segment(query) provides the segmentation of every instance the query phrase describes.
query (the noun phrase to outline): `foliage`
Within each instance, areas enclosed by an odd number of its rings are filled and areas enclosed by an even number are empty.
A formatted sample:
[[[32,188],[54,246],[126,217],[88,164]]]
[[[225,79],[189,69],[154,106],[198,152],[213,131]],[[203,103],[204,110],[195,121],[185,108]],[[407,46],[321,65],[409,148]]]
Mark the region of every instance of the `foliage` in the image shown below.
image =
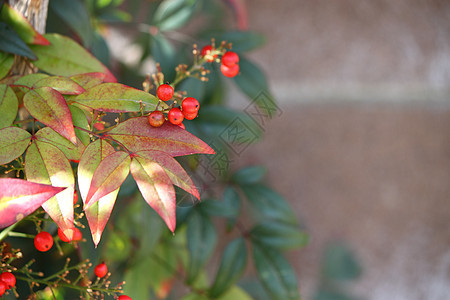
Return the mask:
[[[108,67],[110,55],[101,33],[114,22],[129,23],[132,17],[123,11],[120,0],[85,1],[57,0],[50,2],[49,30],[55,20],[62,19],[68,27],[59,26],[58,32],[41,35],[19,14],[4,3],[1,12],[2,40],[9,43],[0,42],[0,162],[4,170],[22,179],[0,179],[0,186],[17,187],[1,189],[0,212],[3,230],[0,239],[22,248],[29,244],[17,241],[17,237],[34,237],[36,231],[46,230],[54,234],[59,255],[71,257],[75,264],[65,262],[55,270],[41,263],[52,259],[46,254],[38,254],[27,251],[8,250],[12,257],[3,268],[13,271],[19,281],[27,282],[31,293],[40,290],[38,295],[44,299],[47,292],[56,297],[72,297],[74,290],[86,298],[118,294],[125,279],[124,292],[135,299],[252,299],[252,295],[238,285],[248,264],[253,262],[260,281],[271,299],[300,299],[297,280],[293,269],[282,255],[283,251],[296,249],[307,244],[307,237],[285,199],[264,183],[265,168],[253,165],[236,171],[231,168],[232,157],[238,155],[261,137],[266,122],[279,112],[260,68],[245,57],[245,53],[261,45],[263,37],[251,31],[229,31],[218,22],[197,34],[196,39],[223,41],[216,48],[219,55],[232,44],[240,59],[240,74],[231,81],[251,100],[246,111],[240,112],[225,107],[226,82],[215,62],[209,64],[194,45],[193,58],[185,54],[192,45],[183,41],[173,42],[175,32],[182,29],[197,16],[204,15],[209,20],[221,20],[223,2],[194,0],[190,1],[168,0],[150,3],[146,8],[149,14],[138,27],[146,29],[134,37],[142,50],[141,63],[152,57],[158,64],[153,76],[144,80],[143,90],[137,89],[144,78],[133,67],[123,64],[114,72],[120,76],[118,81]],[[147,115],[157,109],[166,111],[186,96],[197,97],[201,107],[198,119],[185,122],[186,130],[167,122],[157,129],[149,125]],[[159,101],[152,91],[166,80],[177,90],[172,105]],[[27,75],[13,75],[14,54],[24,57],[40,71]],[[55,233],[58,227],[71,240],[76,227],[81,229],[84,237],[88,236],[88,227],[93,242],[62,244]],[[92,275],[91,264],[105,260],[112,273],[105,279],[89,280]],[[35,257],[40,269],[54,273],[45,277],[40,271],[30,271],[30,263],[21,261],[28,256]],[[130,1],[128,10],[144,10],[140,1]],[[73,204],[74,191],[78,191],[84,205]],[[72,32],[84,47],[65,35]],[[265,119],[255,119],[251,111],[259,113]],[[217,268],[210,265],[213,260],[219,261]],[[180,63],[192,59],[189,67]],[[149,210],[143,205],[144,201],[155,210]]]

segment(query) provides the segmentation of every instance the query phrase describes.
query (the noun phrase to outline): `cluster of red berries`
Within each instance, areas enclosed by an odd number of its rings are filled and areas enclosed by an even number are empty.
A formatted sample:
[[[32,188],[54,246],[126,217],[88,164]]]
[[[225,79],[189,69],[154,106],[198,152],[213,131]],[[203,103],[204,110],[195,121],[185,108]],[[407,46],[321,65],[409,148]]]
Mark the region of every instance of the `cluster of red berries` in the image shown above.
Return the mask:
[[[107,265],[103,262],[102,262],[95,267],[94,272],[97,277],[102,278],[106,276],[108,272],[108,270]],[[118,297],[118,300],[132,300],[132,298],[126,295],[122,295]]]
[[[16,283],[16,279],[14,275],[10,272],[2,272],[4,273],[0,274],[0,296],[2,296],[6,291],[6,290],[10,289],[14,287]]]
[[[199,108],[199,102],[195,98],[191,97],[187,97],[182,101],[181,108],[177,107],[172,107],[167,114],[167,119],[171,124],[180,126],[181,128],[186,129],[182,123],[184,119],[191,120],[197,117],[198,112]],[[174,88],[168,84],[161,84],[157,89],[157,96],[160,100],[165,101],[171,100],[174,94]],[[155,127],[159,127],[163,125],[166,119],[164,113],[158,110],[156,110],[149,114],[149,122],[151,126]]]
[[[239,58],[238,54],[232,51],[227,51],[222,55],[221,62],[221,71],[225,77],[235,77],[239,72]],[[201,52],[201,56],[206,58],[206,62],[213,62],[217,58],[218,54],[212,54],[214,49],[211,45],[207,45],[202,48]]]

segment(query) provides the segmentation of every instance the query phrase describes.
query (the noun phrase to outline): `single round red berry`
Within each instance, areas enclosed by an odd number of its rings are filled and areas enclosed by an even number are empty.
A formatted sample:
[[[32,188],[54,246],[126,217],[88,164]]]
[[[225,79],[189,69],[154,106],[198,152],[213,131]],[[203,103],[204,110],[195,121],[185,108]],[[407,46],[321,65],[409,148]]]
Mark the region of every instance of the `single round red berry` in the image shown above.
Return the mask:
[[[164,115],[162,111],[153,111],[149,116],[149,122],[151,126],[156,127],[161,127],[163,124],[165,120],[165,119]]]
[[[222,57],[222,61],[221,59],[222,64],[228,67],[231,67],[239,62],[239,58],[238,54],[232,51],[227,51]]]
[[[105,276],[107,274],[108,270],[108,269],[105,263],[101,263],[96,266],[94,271],[96,276],[101,278]]]
[[[37,234],[34,239],[34,244],[37,250],[43,252],[45,252],[52,248],[53,242],[53,237],[47,232],[44,231]]]
[[[81,231],[77,228],[74,228],[73,237],[72,241],[81,241],[82,239],[82,235]]]
[[[185,125],[182,123],[181,123],[177,126],[185,130]]]
[[[132,298],[126,295],[122,295],[118,297],[118,300],[132,300]]]
[[[184,116],[182,112],[179,108],[175,107],[169,110],[168,117],[169,121],[174,125],[178,125],[183,122]]]
[[[188,120],[192,120],[196,118],[198,113],[197,111],[190,113],[183,111],[184,118]]]
[[[73,196],[73,205],[75,205],[77,203],[78,199],[78,194],[76,190],[75,189]]]
[[[186,97],[182,102],[182,111],[187,113],[191,113],[196,112],[199,110],[199,103],[195,98],[191,97]]]
[[[229,77],[235,77],[239,72],[239,66],[238,64],[232,65],[234,66],[229,67],[223,64],[221,64],[221,72],[222,72],[224,76]]]
[[[6,285],[7,289],[9,289],[15,286],[16,282],[16,279],[14,275],[10,272],[3,272],[0,276],[0,280]]]
[[[207,45],[203,47],[201,51],[201,56],[204,57],[207,55],[208,55],[208,58],[205,60],[208,62],[213,62],[214,60],[217,56],[217,54],[213,55],[211,55],[212,50],[213,52],[213,47],[211,45]]]
[[[173,87],[167,84],[161,84],[157,89],[157,97],[163,101],[167,101],[171,99],[173,97],[174,91]]]
[[[4,294],[7,289],[7,285],[2,281],[0,281],[0,296],[2,296]]]

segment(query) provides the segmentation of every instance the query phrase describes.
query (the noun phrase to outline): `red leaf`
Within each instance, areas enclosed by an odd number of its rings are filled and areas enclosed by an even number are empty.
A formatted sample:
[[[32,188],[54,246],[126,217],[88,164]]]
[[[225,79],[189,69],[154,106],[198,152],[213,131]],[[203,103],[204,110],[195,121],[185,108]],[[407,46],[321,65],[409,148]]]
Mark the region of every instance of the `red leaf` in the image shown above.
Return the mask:
[[[69,162],[61,150],[54,146],[48,143],[38,141],[34,141],[28,149],[25,159],[25,173],[28,180],[36,183],[49,184],[56,187],[67,187],[66,189],[50,199],[42,205],[44,209],[63,231],[64,234],[70,239],[72,238],[73,218],[74,175]]]
[[[130,170],[130,162],[131,160],[129,154],[123,151],[117,151],[102,160],[94,172],[89,190],[86,197],[85,207],[88,207],[103,197],[119,188],[126,178]]]
[[[172,157],[166,153],[161,151],[156,151],[149,150],[145,151],[140,151],[135,154],[146,159],[151,160],[159,164],[163,168],[173,184],[181,188],[190,193],[200,200],[199,192],[189,176],[180,164]]]
[[[6,178],[0,178],[0,229],[11,225],[15,223],[33,212],[47,200],[66,188],[60,187],[54,187],[50,185],[39,184],[20,179]]]
[[[116,151],[114,149],[110,144],[103,140],[100,139],[88,145],[81,158],[78,169],[78,180],[80,192],[84,204],[86,199],[94,172],[102,160]],[[89,208],[85,208],[86,217],[88,221],[92,236],[95,245],[98,245],[103,231],[109,218],[117,197],[118,189],[116,190],[107,195],[106,195],[99,199],[96,203],[92,204]]]
[[[71,114],[67,104],[63,96],[55,90],[49,87],[43,87],[31,90],[25,94],[23,101],[24,101],[24,105],[30,114],[40,122],[50,127],[73,143],[74,145],[77,142],[74,128],[73,126]]]
[[[166,223],[169,229],[174,232],[176,225],[176,197],[174,188],[170,179],[163,168],[160,165],[153,161],[142,157],[137,156],[132,159],[130,170],[132,175],[136,182],[141,193],[145,200],[162,218]]]
[[[201,140],[187,131],[180,128],[167,122],[158,128],[152,127],[149,123],[147,117],[136,117],[123,122],[108,132],[109,135],[126,146],[128,150],[134,152],[146,150],[157,150],[165,152],[171,156],[179,156],[193,154],[197,153],[214,154],[214,150]]]

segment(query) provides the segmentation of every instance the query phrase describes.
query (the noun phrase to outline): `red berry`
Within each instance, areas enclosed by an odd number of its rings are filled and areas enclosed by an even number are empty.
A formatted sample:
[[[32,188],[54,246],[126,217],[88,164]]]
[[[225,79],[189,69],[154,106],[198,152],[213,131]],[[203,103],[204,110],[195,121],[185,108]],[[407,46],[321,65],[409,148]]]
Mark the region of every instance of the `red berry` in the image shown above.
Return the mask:
[[[77,203],[78,199],[78,194],[76,190],[74,190],[73,199],[73,205],[75,205]]]
[[[174,125],[178,125],[181,124],[184,118],[184,116],[182,112],[179,108],[175,107],[169,111],[168,116],[169,121]]]
[[[208,62],[213,62],[214,60],[217,56],[217,54],[213,55],[215,56],[210,55],[213,50],[212,46],[211,45],[207,45],[203,47],[201,51],[201,56],[204,57],[207,55],[208,55],[208,58],[205,60]]]
[[[0,275],[0,279],[7,287],[7,289],[9,289],[15,286],[16,282],[16,279],[14,275],[10,272],[4,272]]]
[[[222,57],[222,64],[228,67],[231,67],[239,62],[239,55],[232,51],[227,51]]]
[[[199,103],[195,98],[191,97],[186,97],[182,102],[182,111],[187,113],[191,113],[196,112],[199,110]]]
[[[177,126],[185,130],[185,125],[182,123],[181,123]]]
[[[222,72],[224,76],[229,77],[235,77],[239,72],[239,66],[238,64],[232,65],[234,66],[229,67],[223,64],[221,66],[221,72]]]
[[[59,227],[58,230],[58,235],[63,242],[79,241],[82,239],[82,235],[79,229],[75,227],[71,230],[73,230],[73,233],[72,240],[71,240],[65,236],[63,232]]]
[[[7,285],[2,281],[0,281],[0,296],[2,296],[4,294],[7,289]]]
[[[105,125],[104,124],[100,122],[97,122],[93,125],[95,129],[101,131],[105,129]]]
[[[132,300],[132,298],[126,295],[122,295],[118,297],[118,300]]]
[[[161,127],[163,124],[165,120],[165,119],[164,115],[162,111],[153,111],[149,116],[149,122],[151,126],[156,127]]]
[[[188,112],[183,111],[184,118],[188,120],[192,120],[197,117],[197,113],[198,113],[197,111],[190,113],[186,113]]]
[[[167,84],[161,84],[157,89],[157,97],[163,101],[167,101],[171,99],[173,97],[174,91],[173,87]]]
[[[105,276],[106,275],[108,271],[107,267],[105,263],[101,263],[96,266],[94,271],[96,276],[101,278]]]
[[[37,234],[34,239],[34,244],[37,250],[43,252],[45,252],[52,248],[53,242],[53,237],[47,232],[44,231]]]

